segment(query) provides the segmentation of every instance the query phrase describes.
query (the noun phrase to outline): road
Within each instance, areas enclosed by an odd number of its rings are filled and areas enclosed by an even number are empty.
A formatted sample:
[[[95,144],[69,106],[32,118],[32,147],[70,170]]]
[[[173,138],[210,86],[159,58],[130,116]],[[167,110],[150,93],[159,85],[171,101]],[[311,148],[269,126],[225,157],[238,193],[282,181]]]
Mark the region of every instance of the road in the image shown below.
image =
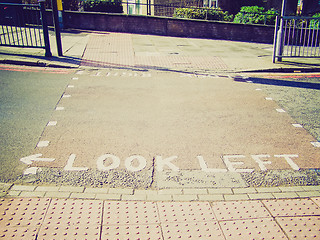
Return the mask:
[[[318,76],[296,77],[257,75],[247,78],[232,78],[231,76],[186,74],[177,72],[139,71],[124,69],[95,69],[85,68],[71,73],[58,71],[51,73],[45,71],[33,72],[2,71],[0,83],[6,87],[1,89],[7,94],[1,98],[3,128],[1,130],[1,139],[9,142],[1,142],[1,146],[6,146],[0,153],[6,167],[1,175],[4,180],[13,179],[18,175],[25,173],[21,180],[32,182],[79,185],[142,188],[213,187],[243,187],[259,183],[267,186],[282,183],[294,184],[297,179],[305,184],[315,184],[316,172],[308,170],[320,167],[319,159],[320,152],[316,145],[319,138],[319,107],[317,103],[319,96],[319,80]],[[16,114],[13,122],[9,116],[12,110]],[[18,89],[21,94],[15,94]]]
[[[0,151],[0,180],[5,181],[14,180],[21,175],[26,166],[19,161],[19,159],[31,153],[35,148],[53,110],[66,86],[68,80],[68,76],[67,72],[63,70],[59,71],[49,69],[45,70],[40,68],[25,68],[1,65],[0,68]]]

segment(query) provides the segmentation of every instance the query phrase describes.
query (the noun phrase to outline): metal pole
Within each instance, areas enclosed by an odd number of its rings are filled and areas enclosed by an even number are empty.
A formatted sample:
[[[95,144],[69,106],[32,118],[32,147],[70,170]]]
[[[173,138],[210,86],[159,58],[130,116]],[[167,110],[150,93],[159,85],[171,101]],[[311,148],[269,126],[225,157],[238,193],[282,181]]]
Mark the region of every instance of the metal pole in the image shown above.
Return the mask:
[[[283,0],[282,2],[282,6],[280,22],[280,26],[278,34],[279,40],[277,43],[278,47],[278,51],[277,51],[279,58],[278,56],[278,61],[280,62],[282,61],[282,57],[281,57],[283,53],[283,40],[284,42],[283,35],[283,28],[284,22],[283,18],[285,15],[286,4],[286,0]]]
[[[45,45],[45,56],[48,57],[52,57],[52,55],[50,47],[49,35],[47,21],[46,17],[45,4],[45,0],[39,0],[40,8],[41,19],[43,28],[44,39]]]
[[[62,47],[61,38],[60,27],[58,13],[57,4],[57,0],[51,0],[52,5],[52,9],[54,24],[55,29],[56,41],[57,46],[58,56],[63,56]]]

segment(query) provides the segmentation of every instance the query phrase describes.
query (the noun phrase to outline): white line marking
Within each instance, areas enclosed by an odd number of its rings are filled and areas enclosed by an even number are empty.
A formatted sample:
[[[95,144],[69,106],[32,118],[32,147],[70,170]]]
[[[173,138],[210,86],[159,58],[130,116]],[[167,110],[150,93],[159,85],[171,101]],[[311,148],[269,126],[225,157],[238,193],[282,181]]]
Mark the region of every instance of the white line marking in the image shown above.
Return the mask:
[[[311,142],[311,144],[315,147],[320,147],[320,142]]]
[[[68,88],[74,88],[76,86],[72,85],[68,85]]]
[[[24,172],[23,174],[26,175],[33,174],[33,175],[37,173],[38,169],[40,172],[40,168],[36,167],[29,167],[31,168],[27,168]]]
[[[66,94],[61,97],[65,98],[70,98],[72,96],[70,95]]]
[[[37,145],[38,148],[43,147],[47,147],[48,146],[50,142],[48,141],[39,141],[39,143]]]
[[[49,121],[47,125],[48,126],[56,126],[57,125],[57,121]]]
[[[73,167],[74,162],[76,157],[76,154],[71,154],[69,158],[65,167],[64,166],[64,170],[69,171],[84,171],[89,169],[86,167]]]
[[[276,111],[280,113],[284,113],[286,111],[283,109],[276,109]]]
[[[76,77],[71,78],[74,80],[78,80],[80,78]]]
[[[269,101],[270,101],[274,100],[270,97],[266,97],[265,99]]]
[[[300,169],[298,165],[294,163],[292,159],[290,158],[294,157],[296,158],[300,156],[293,154],[284,154],[282,155],[275,155],[273,156],[279,158],[283,157],[292,168],[292,169],[297,170],[299,170]]]
[[[51,162],[55,160],[54,158],[38,158],[42,156],[42,154],[34,154],[36,155],[31,155],[20,159],[20,161],[24,163],[30,165],[28,164],[32,164],[32,161],[40,161]]]
[[[254,90],[258,91],[261,91],[263,89],[258,88]]]
[[[292,124],[293,127],[299,128],[303,128],[304,127],[300,124]]]
[[[61,111],[65,109],[64,107],[56,107],[56,109],[57,111]]]

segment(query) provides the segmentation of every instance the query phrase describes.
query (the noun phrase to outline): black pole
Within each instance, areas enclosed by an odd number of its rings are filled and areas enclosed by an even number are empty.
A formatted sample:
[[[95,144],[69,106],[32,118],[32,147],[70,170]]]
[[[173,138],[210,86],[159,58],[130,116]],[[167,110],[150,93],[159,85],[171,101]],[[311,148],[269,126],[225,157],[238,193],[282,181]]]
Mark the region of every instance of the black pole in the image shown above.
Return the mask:
[[[52,53],[51,53],[49,37],[48,26],[46,17],[45,4],[45,0],[39,0],[40,7],[40,11],[42,24],[44,37],[45,47],[45,56],[48,57],[52,57]]]
[[[61,39],[61,35],[59,21],[57,5],[57,0],[51,0],[52,5],[52,9],[54,24],[55,29],[56,41],[57,46],[58,56],[63,56],[62,47]]]

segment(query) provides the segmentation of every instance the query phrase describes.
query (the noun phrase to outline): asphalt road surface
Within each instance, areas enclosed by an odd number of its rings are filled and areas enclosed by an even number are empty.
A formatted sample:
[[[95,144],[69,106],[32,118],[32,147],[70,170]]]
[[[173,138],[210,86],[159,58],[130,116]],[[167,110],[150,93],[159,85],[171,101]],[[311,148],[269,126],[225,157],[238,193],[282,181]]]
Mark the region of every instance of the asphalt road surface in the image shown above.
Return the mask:
[[[307,184],[315,183],[316,173],[303,171],[320,167],[320,152],[317,146],[319,115],[319,107],[316,101],[319,97],[318,78],[306,78],[302,81],[277,79],[269,76],[257,76],[250,78],[233,78],[229,76],[200,75],[151,71],[137,71],[125,69],[84,69],[69,74],[65,72],[22,72],[2,71],[1,78],[1,92],[1,138],[1,157],[4,167],[1,179],[12,179],[20,174],[24,175],[21,180],[61,184],[143,188],[198,187],[242,187],[254,184],[260,178],[260,183],[269,184],[268,173],[290,182],[287,177],[302,179]],[[300,116],[293,114],[294,110],[302,108],[308,110],[300,112]],[[306,107],[306,102],[312,102]]]
[[[35,148],[51,114],[67,84],[68,79],[68,75],[66,71],[55,70],[36,68],[29,68],[13,67],[1,65],[0,68],[0,166],[0,180],[4,181],[13,180],[23,173],[25,166],[19,159],[30,154]]]

